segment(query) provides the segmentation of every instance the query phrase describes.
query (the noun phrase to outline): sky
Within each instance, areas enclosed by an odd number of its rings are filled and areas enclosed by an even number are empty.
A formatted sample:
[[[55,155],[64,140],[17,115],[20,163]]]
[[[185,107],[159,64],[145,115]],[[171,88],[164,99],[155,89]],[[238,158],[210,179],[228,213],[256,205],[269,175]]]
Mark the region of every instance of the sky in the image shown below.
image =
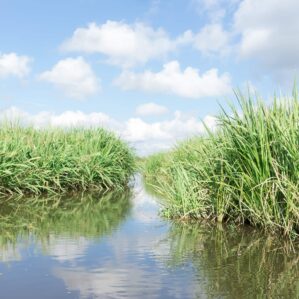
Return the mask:
[[[143,155],[167,149],[181,140],[204,132],[204,121],[208,127],[214,127],[221,106],[227,107],[228,102],[236,102],[233,91],[237,89],[255,91],[267,101],[276,92],[289,93],[298,74],[299,62],[298,56],[299,50],[299,0],[293,0],[117,0],[104,1],[98,0],[54,0],[48,1],[26,0],[0,0],[0,120],[15,119],[39,128],[50,126],[73,127],[77,126],[88,127],[102,126],[114,131],[136,148],[138,154]]]

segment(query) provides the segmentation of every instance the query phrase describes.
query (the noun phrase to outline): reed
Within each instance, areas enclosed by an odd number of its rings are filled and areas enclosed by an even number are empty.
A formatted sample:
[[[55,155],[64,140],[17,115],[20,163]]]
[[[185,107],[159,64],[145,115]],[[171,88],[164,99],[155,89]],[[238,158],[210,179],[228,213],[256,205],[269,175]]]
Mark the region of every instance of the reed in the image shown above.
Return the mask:
[[[153,185],[157,192],[166,197],[164,214],[169,217],[176,218],[205,218],[214,219],[220,222],[234,221],[242,224],[246,223],[274,231],[281,231],[288,236],[298,235],[299,223],[299,118],[299,108],[298,95],[295,89],[291,98],[284,98],[274,97],[273,103],[267,106],[262,99],[237,93],[238,106],[230,105],[230,111],[223,110],[221,115],[217,119],[217,129],[213,132],[208,130],[205,136],[197,137],[177,145],[175,149],[168,153],[156,155],[149,157],[143,168],[147,181]]]
[[[71,129],[67,130],[57,129],[49,129],[37,130],[33,128],[27,128],[16,125],[5,124],[0,127],[0,195],[22,194],[65,193],[70,191],[91,189],[96,190],[107,190],[124,188],[135,170],[134,154],[127,144],[126,144],[113,134],[103,129]]]

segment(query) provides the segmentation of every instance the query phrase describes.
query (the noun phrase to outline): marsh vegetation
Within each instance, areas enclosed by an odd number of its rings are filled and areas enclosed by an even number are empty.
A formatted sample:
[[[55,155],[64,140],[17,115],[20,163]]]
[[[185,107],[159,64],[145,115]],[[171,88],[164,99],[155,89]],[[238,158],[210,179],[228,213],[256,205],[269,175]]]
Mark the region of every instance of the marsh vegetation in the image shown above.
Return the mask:
[[[0,252],[1,294],[37,298],[47,295],[53,299],[58,293],[63,297],[112,297],[116,294],[132,297],[144,296],[166,298],[195,298],[199,297],[216,298],[295,298],[299,293],[298,276],[299,188],[299,105],[297,92],[289,99],[275,98],[269,106],[261,99],[238,95],[238,105],[218,116],[216,129],[178,144],[173,150],[138,159],[128,145],[113,134],[101,129],[37,129],[5,125],[0,128],[0,166]],[[135,177],[135,185],[127,184],[137,170],[143,171],[145,186],[140,186],[139,176]],[[163,206],[163,215],[171,221],[158,217],[158,200]],[[282,233],[289,238],[283,238],[278,234],[269,234],[268,231]],[[33,283],[45,288],[31,288]],[[155,198],[148,197],[147,193],[152,194]]]
[[[147,181],[157,192],[163,196],[164,215],[171,218],[212,219],[221,222],[234,222],[240,224],[248,224],[272,231],[278,231],[288,236],[298,235],[299,227],[299,121],[299,109],[298,94],[295,89],[292,97],[284,98],[274,97],[273,102],[268,105],[258,97],[247,96],[237,93],[238,106],[231,105],[229,111],[223,110],[221,115],[217,119],[217,127],[214,132],[208,129],[205,136],[195,137],[178,145],[170,152],[156,154],[148,158],[143,167],[143,171]]]
[[[5,124],[0,127],[0,194],[4,195],[27,194],[43,194],[66,193],[71,191],[94,190],[100,191],[125,188],[135,169],[134,153],[129,146],[115,135],[103,129],[70,129],[66,130],[58,129],[35,129]]]

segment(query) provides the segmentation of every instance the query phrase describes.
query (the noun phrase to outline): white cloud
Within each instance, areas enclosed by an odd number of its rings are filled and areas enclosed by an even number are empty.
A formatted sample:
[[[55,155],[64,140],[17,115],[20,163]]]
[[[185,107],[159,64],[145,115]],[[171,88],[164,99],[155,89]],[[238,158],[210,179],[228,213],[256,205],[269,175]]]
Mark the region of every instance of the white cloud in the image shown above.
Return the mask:
[[[172,119],[158,122],[147,122],[139,118],[132,118],[127,121],[121,133],[122,137],[136,147],[138,153],[143,156],[158,151],[170,149],[177,142],[196,135],[204,134],[206,130],[202,121],[195,117],[186,116],[177,110]],[[216,126],[216,119],[212,116],[207,115],[203,120],[209,128],[214,129]]]
[[[220,24],[210,24],[205,26],[201,29],[199,33],[194,36],[194,47],[200,51],[205,54],[225,54],[229,52],[229,46],[231,35],[229,32],[224,30]]]
[[[30,70],[30,66],[29,65],[31,60],[29,57],[25,56],[18,55],[15,53],[1,54],[0,52],[0,78],[2,78],[10,76],[15,76],[21,78],[22,78],[29,74]]]
[[[179,140],[195,134],[200,134],[205,131],[203,123],[195,117],[186,116],[179,111],[176,111],[174,115],[173,119],[150,123],[143,120],[139,118],[132,118],[127,121],[123,134],[126,140],[137,142],[151,140],[162,141],[166,143],[172,142],[176,139]],[[204,120],[208,125],[208,126],[212,127],[216,124],[211,120],[215,120],[215,118],[211,116],[207,116]]]
[[[152,103],[148,103],[140,105],[136,108],[136,114],[140,116],[158,115],[166,114],[168,111],[169,110],[165,107],[151,102]]]
[[[56,114],[48,112],[40,112],[36,114],[30,114],[14,107],[8,109],[0,111],[0,121],[18,121],[22,125],[31,125],[37,128],[54,127],[61,127],[65,128],[74,127],[104,127],[115,132],[137,149],[137,152],[141,155],[145,155],[159,150],[168,149],[178,141],[195,135],[204,133],[205,129],[202,121],[195,117],[186,116],[177,110],[171,119],[162,121],[152,122],[147,122],[140,118],[131,118],[126,121],[121,122],[101,112],[87,113],[79,111],[67,111],[60,114]],[[204,121],[208,127],[213,128],[217,125],[214,116],[205,116]]]
[[[149,123],[139,118],[130,118],[126,123],[125,129],[123,133],[124,136],[126,140],[128,140],[132,142],[142,142],[152,140],[154,139],[159,140],[167,140],[172,137],[171,136],[168,131],[162,128],[163,124],[162,122]]]
[[[298,0],[288,0],[284,1],[278,0],[228,0],[191,0],[200,15],[207,16],[207,24],[197,34],[193,34],[194,47],[199,50],[204,54],[224,54],[231,53],[232,49],[240,60],[248,60],[260,67],[258,71],[282,79],[292,79],[299,74],[299,62],[298,58],[299,46],[298,32],[299,30],[299,20],[298,16],[299,4]]]
[[[63,90],[66,95],[72,98],[80,99],[95,94],[100,88],[100,84],[89,64],[81,57],[75,58],[67,58],[58,62],[51,70],[43,72],[38,79],[49,82],[53,84],[57,87]]]
[[[171,61],[163,66],[163,69],[159,72],[155,73],[151,71],[146,71],[143,73],[136,73],[129,71],[123,71],[119,77],[115,80],[115,84],[126,90],[140,90],[150,92],[173,94],[181,97],[190,98],[198,98],[210,96],[221,96],[231,92],[231,80],[229,74],[225,73],[219,76],[217,69],[211,69],[200,75],[198,69],[188,67],[184,70],[181,70],[179,63],[176,61]]]
[[[239,47],[239,53],[242,58],[255,58],[261,65],[267,69],[280,71],[291,70],[298,70],[299,64],[298,56],[299,48],[299,41],[298,37],[299,27],[299,20],[298,16],[299,4],[298,0],[287,0],[283,1],[279,0],[244,0],[240,5],[234,16],[234,25],[235,31],[241,35],[241,39]]]
[[[191,0],[191,2],[199,14],[203,16],[207,16],[210,22],[218,22],[224,18],[227,14],[231,12],[240,1],[241,0]]]
[[[95,112],[87,114],[80,111],[67,111],[59,115],[50,115],[48,119],[48,123],[52,126],[59,127],[100,127],[100,126],[107,127],[114,129],[118,129],[118,123],[106,114],[99,112]]]
[[[149,60],[155,58],[159,58],[174,50],[180,45],[191,41],[191,32],[186,32],[175,39],[171,39],[163,29],[159,29],[155,30],[147,25],[140,23],[136,23],[131,25],[123,22],[109,21],[101,25],[91,23],[86,27],[76,29],[71,38],[65,41],[61,48],[65,51],[76,51],[90,53],[100,53],[108,56],[108,62],[116,65],[120,65],[124,67],[130,67],[139,64],[144,64]]]
[[[30,114],[14,106],[12,106],[4,110],[0,111],[0,122],[7,122],[18,123],[21,125],[32,125],[37,128],[54,127],[72,128],[75,127],[83,127],[87,128],[92,127],[104,127],[109,128],[116,131],[120,131],[121,127],[121,124],[106,114],[101,112],[85,113],[81,111],[66,111],[60,114],[56,114],[46,111],[42,111],[36,114]]]

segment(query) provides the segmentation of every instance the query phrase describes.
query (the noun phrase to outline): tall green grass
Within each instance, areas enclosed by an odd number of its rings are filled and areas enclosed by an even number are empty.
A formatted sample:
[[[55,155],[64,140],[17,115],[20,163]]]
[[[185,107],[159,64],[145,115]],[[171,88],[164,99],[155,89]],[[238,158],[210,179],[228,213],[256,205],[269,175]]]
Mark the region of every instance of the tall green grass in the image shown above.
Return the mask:
[[[172,152],[150,156],[144,166],[144,172],[148,182],[152,183],[157,192],[166,197],[164,214],[170,217],[197,218],[207,218],[214,219],[220,222],[229,221],[240,223],[247,223],[274,231],[278,230],[289,236],[294,234],[298,235],[299,225],[299,104],[296,90],[291,98],[274,98],[272,104],[268,105],[260,98],[237,94],[238,106],[231,106],[229,111],[223,111],[217,119],[217,128],[215,132],[208,131],[205,136],[195,138],[180,144]]]
[[[48,129],[40,130],[5,124],[0,127],[0,194],[4,195],[11,194],[20,194],[63,193],[76,190],[84,190],[88,189],[105,190],[124,188],[135,169],[134,155],[130,147],[113,134],[103,129],[71,129],[67,130],[57,129]]]

